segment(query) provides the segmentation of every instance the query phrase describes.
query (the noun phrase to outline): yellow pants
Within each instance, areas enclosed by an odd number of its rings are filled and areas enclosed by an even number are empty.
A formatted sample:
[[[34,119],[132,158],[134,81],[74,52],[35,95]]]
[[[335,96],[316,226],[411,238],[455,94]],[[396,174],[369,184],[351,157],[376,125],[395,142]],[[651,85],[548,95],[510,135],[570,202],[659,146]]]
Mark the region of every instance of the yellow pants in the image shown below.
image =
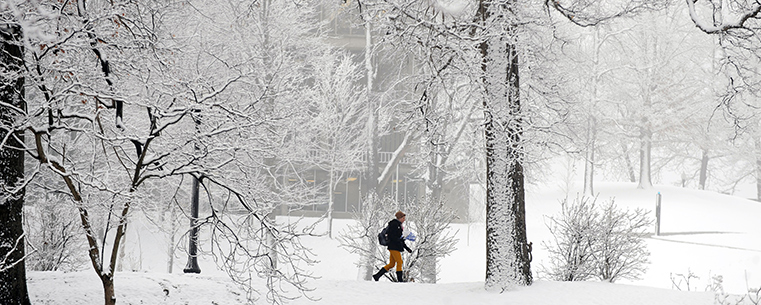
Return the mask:
[[[389,250],[390,254],[389,264],[385,265],[386,266],[382,267],[388,271],[395,265],[396,265],[396,271],[402,271],[403,262],[401,252],[399,251],[393,250]]]

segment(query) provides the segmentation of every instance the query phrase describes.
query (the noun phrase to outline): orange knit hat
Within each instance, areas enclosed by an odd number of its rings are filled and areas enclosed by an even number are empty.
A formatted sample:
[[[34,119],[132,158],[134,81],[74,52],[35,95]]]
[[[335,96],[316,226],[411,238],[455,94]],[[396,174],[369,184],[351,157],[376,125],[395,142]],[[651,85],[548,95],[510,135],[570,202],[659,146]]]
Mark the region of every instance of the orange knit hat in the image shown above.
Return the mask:
[[[406,214],[400,211],[396,212],[395,215],[396,219],[400,219],[406,216]]]

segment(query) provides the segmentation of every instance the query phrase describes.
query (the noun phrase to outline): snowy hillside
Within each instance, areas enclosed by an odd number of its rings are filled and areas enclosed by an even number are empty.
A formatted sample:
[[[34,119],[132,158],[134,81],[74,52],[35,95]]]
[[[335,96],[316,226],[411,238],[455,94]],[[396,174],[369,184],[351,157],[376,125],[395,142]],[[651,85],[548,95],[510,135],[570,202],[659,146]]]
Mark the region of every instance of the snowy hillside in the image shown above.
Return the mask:
[[[309,285],[317,289],[309,294],[321,304],[370,304],[407,303],[419,305],[436,304],[597,304],[613,305],[634,304],[714,304],[714,294],[703,291],[721,275],[724,291],[739,294],[761,286],[761,204],[745,199],[708,192],[659,185],[652,190],[637,190],[633,184],[606,183],[597,185],[601,202],[613,196],[620,207],[654,209],[657,191],[662,194],[661,236],[647,237],[651,263],[643,280],[613,284],[592,282],[553,282],[541,279],[540,266],[546,259],[545,249],[540,244],[550,236],[545,225],[546,215],[557,215],[564,192],[550,189],[530,188],[527,197],[528,239],[534,243],[532,268],[538,281],[530,287],[520,287],[500,295],[483,291],[485,253],[483,224],[459,224],[452,226],[458,233],[457,251],[441,262],[440,284],[368,282],[358,280],[357,257],[339,247],[338,241],[316,236],[303,242],[313,249],[320,263],[312,267],[314,274],[322,277]],[[166,274],[166,257],[161,237],[146,225],[138,222],[131,227],[140,234],[132,234],[127,240],[133,244],[128,248],[124,269],[139,271],[118,273],[116,277],[116,293],[120,304],[240,304],[244,298],[209,258],[201,259],[202,275],[185,275],[180,272],[187,259],[180,256],[175,261],[175,274]],[[34,304],[102,304],[102,290],[93,270],[71,273],[50,273],[30,272],[29,277],[29,291]],[[350,220],[336,220],[337,228],[345,227]],[[302,298],[291,304],[309,304],[313,302]],[[690,278],[689,288],[686,282],[688,271],[699,278]],[[679,291],[673,288],[675,283],[682,289],[696,292]],[[408,215],[408,221],[414,221],[415,215]]]

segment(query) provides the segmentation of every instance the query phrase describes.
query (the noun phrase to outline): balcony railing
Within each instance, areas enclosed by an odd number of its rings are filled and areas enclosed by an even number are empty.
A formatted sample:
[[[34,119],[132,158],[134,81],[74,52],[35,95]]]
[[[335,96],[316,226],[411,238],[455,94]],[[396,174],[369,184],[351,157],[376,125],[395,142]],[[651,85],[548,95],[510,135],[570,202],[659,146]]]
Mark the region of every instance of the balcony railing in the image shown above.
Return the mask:
[[[305,162],[323,159],[327,159],[326,152],[318,150],[308,150],[307,155],[305,159],[298,161],[303,161]],[[382,165],[391,162],[394,152],[379,152],[379,161]],[[414,164],[413,156],[410,155],[410,153],[406,153],[400,161],[400,164]],[[357,155],[361,157],[361,162],[366,163],[369,158],[369,152],[356,152],[352,155]]]

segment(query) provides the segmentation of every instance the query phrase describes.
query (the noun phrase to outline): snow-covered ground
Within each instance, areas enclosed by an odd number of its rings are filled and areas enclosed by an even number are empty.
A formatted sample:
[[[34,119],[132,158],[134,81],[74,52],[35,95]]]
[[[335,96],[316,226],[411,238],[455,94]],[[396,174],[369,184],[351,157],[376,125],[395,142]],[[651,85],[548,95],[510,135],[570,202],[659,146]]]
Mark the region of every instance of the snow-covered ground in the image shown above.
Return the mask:
[[[714,304],[714,293],[704,291],[720,275],[725,292],[741,294],[752,288],[761,289],[761,203],[737,197],[669,186],[657,186],[652,190],[638,190],[633,183],[597,183],[596,188],[601,202],[613,197],[619,207],[654,209],[657,192],[662,194],[661,235],[647,238],[651,263],[642,280],[619,282],[615,284],[592,282],[554,282],[541,279],[540,267],[546,260],[546,252],[541,242],[549,239],[549,233],[545,225],[546,216],[557,214],[565,192],[547,187],[530,187],[527,196],[527,227],[529,240],[534,243],[532,268],[537,279],[533,286],[519,287],[501,294],[484,291],[485,255],[484,228],[482,224],[454,224],[459,241],[456,251],[441,262],[440,280],[439,284],[368,282],[359,280],[359,271],[354,264],[359,257],[340,248],[338,241],[323,236],[304,240],[304,244],[313,249],[319,261],[311,270],[321,278],[309,283],[316,290],[308,294],[322,304],[373,304],[406,303],[420,305],[461,304],[599,304],[612,305],[635,304]],[[161,235],[138,221],[130,227],[140,234],[128,236],[130,244],[124,268],[138,272],[117,272],[115,286],[119,304],[242,304],[245,297],[209,259],[201,259],[202,275],[188,275],[180,273],[186,261],[184,257],[176,260],[173,274],[166,273],[166,256]],[[102,304],[102,290],[93,270],[86,270],[81,272],[29,273],[29,290],[33,304]],[[338,231],[351,220],[335,220]],[[302,298],[290,304],[312,304],[310,300]],[[690,279],[689,288],[685,281],[689,272],[698,277]],[[415,215],[408,215],[408,221],[414,221]],[[681,289],[690,291],[680,291],[674,288],[675,282]]]

